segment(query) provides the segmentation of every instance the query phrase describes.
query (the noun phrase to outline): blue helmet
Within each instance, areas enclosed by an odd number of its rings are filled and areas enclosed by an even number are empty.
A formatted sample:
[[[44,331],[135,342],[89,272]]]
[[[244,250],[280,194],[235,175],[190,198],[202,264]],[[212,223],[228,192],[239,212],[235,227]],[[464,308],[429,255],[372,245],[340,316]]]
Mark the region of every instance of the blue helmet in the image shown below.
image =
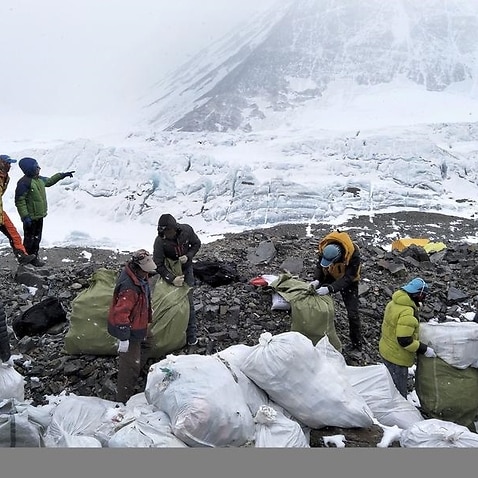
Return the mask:
[[[427,283],[421,278],[420,277],[416,277],[400,288],[411,294],[424,294],[428,293],[429,289],[429,287]]]
[[[336,244],[329,244],[324,247],[320,264],[323,267],[327,267],[331,264],[337,261],[342,256],[342,251],[340,247]]]

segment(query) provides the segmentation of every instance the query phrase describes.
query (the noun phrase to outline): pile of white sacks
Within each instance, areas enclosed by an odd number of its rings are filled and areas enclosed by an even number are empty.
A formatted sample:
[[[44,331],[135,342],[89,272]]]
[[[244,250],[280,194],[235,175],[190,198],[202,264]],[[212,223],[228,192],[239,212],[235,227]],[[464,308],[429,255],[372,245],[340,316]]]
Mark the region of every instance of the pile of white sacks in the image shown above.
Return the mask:
[[[387,447],[397,441],[401,447],[478,447],[478,434],[454,423],[433,419],[426,420],[412,402],[400,396],[384,364],[349,367],[325,336],[315,347],[308,338],[297,332],[287,332],[273,336],[266,331],[255,346],[235,345],[213,355],[170,355],[150,367],[144,392],[133,396],[125,405],[95,397],[79,396],[65,393],[47,398],[49,404],[35,407],[23,400],[23,377],[12,367],[0,367],[0,447],[154,447],[158,448],[201,447],[310,447],[310,431],[328,426],[346,428],[366,428],[378,424],[384,431],[379,447]],[[344,434],[322,438],[325,446],[346,447],[347,438]]]

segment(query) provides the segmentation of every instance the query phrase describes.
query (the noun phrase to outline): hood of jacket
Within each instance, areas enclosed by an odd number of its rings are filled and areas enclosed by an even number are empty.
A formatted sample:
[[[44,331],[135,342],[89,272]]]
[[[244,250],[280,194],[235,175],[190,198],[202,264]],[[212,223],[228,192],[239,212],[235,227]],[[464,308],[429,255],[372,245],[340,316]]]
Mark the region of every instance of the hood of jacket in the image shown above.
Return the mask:
[[[411,307],[416,311],[418,311],[418,307],[416,304],[407,292],[401,289],[399,289],[392,294],[392,298],[393,302],[401,306],[406,306]]]
[[[159,219],[158,222],[158,228],[175,229],[179,226],[178,225],[176,219],[170,214],[162,214]]]
[[[28,177],[34,177],[37,173],[38,163],[34,158],[26,157],[20,160],[18,164],[23,173]]]

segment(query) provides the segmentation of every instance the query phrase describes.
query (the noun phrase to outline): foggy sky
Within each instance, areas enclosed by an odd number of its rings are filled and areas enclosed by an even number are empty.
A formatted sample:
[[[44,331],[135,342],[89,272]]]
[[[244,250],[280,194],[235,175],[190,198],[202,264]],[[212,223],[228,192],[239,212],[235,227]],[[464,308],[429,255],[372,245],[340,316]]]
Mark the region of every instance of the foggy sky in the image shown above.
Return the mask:
[[[208,44],[224,35],[257,12],[265,10],[277,0],[144,0],[41,0],[0,0],[0,115],[12,114],[69,115],[121,110],[129,101],[133,101],[164,74],[180,64]]]

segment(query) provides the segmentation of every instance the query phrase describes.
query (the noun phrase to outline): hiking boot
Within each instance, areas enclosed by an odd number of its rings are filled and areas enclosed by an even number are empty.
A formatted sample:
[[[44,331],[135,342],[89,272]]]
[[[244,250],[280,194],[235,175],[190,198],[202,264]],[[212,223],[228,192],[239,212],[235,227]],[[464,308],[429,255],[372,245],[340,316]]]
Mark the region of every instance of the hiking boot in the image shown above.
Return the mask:
[[[41,261],[38,257],[34,256],[36,257],[29,263],[32,265],[36,267],[41,267],[45,265],[45,262]]]
[[[351,344],[346,346],[344,350],[346,354],[353,358],[360,358],[362,355],[362,347],[360,343],[353,343]]]
[[[36,258],[37,257],[33,254],[26,254],[22,252],[17,253],[19,254],[15,254],[17,258],[18,263],[22,265],[32,263]]]

